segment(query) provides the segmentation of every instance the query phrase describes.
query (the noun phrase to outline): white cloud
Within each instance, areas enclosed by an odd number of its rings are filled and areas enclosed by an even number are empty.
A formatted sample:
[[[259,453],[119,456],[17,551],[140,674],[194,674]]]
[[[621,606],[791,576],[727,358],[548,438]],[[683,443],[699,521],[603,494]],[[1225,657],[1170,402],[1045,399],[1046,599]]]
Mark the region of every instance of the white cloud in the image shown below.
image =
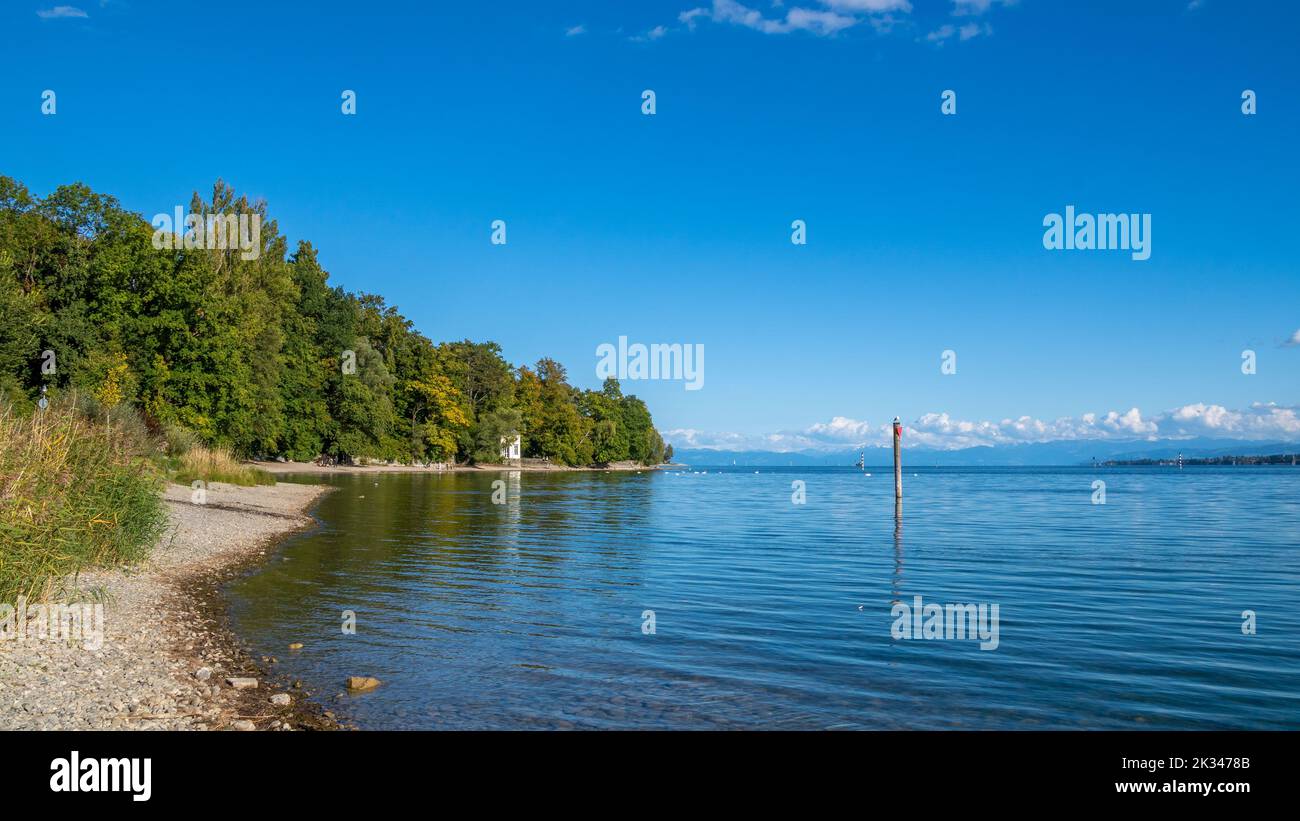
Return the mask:
[[[694,28],[696,18],[709,16],[709,9],[701,7],[684,11],[678,15],[679,21],[691,28]]]
[[[766,449],[771,437],[724,432],[710,432],[693,429],[677,429],[664,432],[665,439],[677,448],[685,447],[701,449],[722,450],[749,450]]]
[[[738,0],[711,0],[710,5],[692,8],[678,14],[678,22],[693,30],[701,20],[744,27],[767,34],[784,34],[801,31],[827,37],[865,22],[879,33],[889,32],[899,21],[899,16],[912,13],[911,0],[804,0],[808,5],[791,8],[782,15],[784,2],[771,2],[776,16],[771,16]],[[945,24],[928,34],[925,39],[931,42],[940,43],[954,37],[962,41],[993,33],[990,26],[972,21],[963,25]],[[952,16],[970,17],[986,14],[994,4],[1014,5],[1017,0],[953,0]]]
[[[46,19],[77,18],[89,18],[88,13],[81,9],[73,6],[63,5],[44,10],[39,10],[35,13],[41,18]]]
[[[1295,347],[1300,346],[1300,329],[1297,329],[1291,336],[1290,338],[1282,343],[1284,347]]]
[[[708,19],[715,23],[737,25],[767,34],[783,34],[802,31],[821,36],[830,36],[886,12],[910,12],[911,6],[908,0],[816,0],[823,8],[794,7],[786,11],[784,16],[768,17],[762,12],[734,0],[712,0],[711,6],[693,8],[678,14],[678,20],[689,28],[694,28],[699,19]]]
[[[1202,435],[1243,439],[1288,439],[1300,435],[1300,406],[1280,406],[1275,403],[1254,403],[1247,410],[1233,411],[1220,406],[1197,403],[1171,411],[1161,426],[1162,433],[1175,436]]]
[[[665,26],[659,25],[642,34],[629,37],[629,40],[636,42],[648,42],[657,40],[667,35],[670,30]]]
[[[865,12],[874,13],[880,13],[893,11],[910,12],[912,7],[907,0],[820,0],[823,4],[836,11],[855,13]]]
[[[1121,415],[1111,410],[1101,422],[1106,429],[1121,434],[1144,435],[1155,435],[1159,429],[1157,423],[1144,421],[1138,408],[1134,407]]]
[[[992,6],[1000,1],[1003,6],[1015,5],[1016,0],[952,0],[953,6],[953,14],[957,16],[976,15],[981,15],[989,11]]]
[[[957,419],[946,413],[926,413],[905,426],[905,436],[911,445],[941,450],[1074,440],[1148,441],[1205,437],[1246,440],[1300,440],[1300,406],[1282,406],[1275,403],[1256,403],[1243,410],[1229,410],[1222,406],[1199,403],[1182,406],[1146,419],[1137,407],[1128,410],[1043,420],[1027,416],[997,420],[974,421]],[[873,424],[838,415],[827,422],[814,424],[802,430],[759,435],[708,432],[692,429],[666,431],[665,438],[676,447],[723,450],[814,451],[840,451],[860,447],[887,446],[891,441],[891,424]]]
[[[800,8],[794,8],[787,12],[785,23],[789,31],[799,30],[808,31],[823,36],[830,35],[857,24],[859,20],[853,16],[842,15],[832,11],[812,10]]]
[[[945,24],[926,35],[926,40],[932,42],[941,42],[953,36],[956,32],[956,28],[950,24]]]
[[[566,36],[571,37],[584,34],[587,30],[584,24],[580,24],[569,28],[565,32]]]
[[[961,41],[966,41],[978,36],[992,34],[992,27],[986,23],[982,24],[974,22],[969,22],[958,27],[952,24],[945,24],[926,35],[926,40],[930,42],[940,44],[955,36]]]
[[[871,428],[868,422],[854,420],[848,417],[836,416],[828,423],[818,423],[807,429],[807,434],[821,436],[831,440],[839,440],[851,442],[861,441],[870,434]]]

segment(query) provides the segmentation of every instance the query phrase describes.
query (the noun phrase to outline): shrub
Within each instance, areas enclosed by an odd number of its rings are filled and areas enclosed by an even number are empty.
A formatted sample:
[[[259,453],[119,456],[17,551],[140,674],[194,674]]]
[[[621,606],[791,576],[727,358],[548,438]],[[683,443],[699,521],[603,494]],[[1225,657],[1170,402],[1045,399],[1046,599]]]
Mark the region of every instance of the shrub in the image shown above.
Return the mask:
[[[208,482],[220,482],[244,486],[267,485],[275,485],[275,477],[266,471],[241,463],[226,449],[211,449],[196,445],[179,457],[177,471],[174,480],[179,483],[189,484],[196,480]]]
[[[198,447],[201,443],[198,435],[191,430],[181,425],[172,423],[165,426],[163,433],[165,438],[167,455],[173,457],[181,457]]]
[[[0,602],[14,602],[19,595],[38,601],[58,592],[63,580],[87,567],[120,565],[145,558],[166,524],[166,513],[159,493],[162,477],[152,458],[157,447],[137,415],[127,409],[86,416],[75,399],[55,402],[46,410],[22,415],[10,405],[0,403]]]

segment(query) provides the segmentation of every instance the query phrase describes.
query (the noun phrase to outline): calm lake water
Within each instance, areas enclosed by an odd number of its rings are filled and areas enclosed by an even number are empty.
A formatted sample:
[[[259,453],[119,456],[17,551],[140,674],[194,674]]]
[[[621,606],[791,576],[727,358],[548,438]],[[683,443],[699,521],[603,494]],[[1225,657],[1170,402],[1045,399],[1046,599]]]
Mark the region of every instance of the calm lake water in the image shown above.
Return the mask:
[[[334,476],[323,479],[339,488],[315,509],[321,527],[285,542],[263,568],[229,587],[236,630],[261,654],[277,656],[279,671],[301,679],[338,715],[364,728],[820,728],[1031,729],[1080,728],[1300,728],[1300,468],[1092,468],[908,469],[901,526],[896,528],[891,470],[732,468],[692,472]],[[978,640],[894,640],[892,604],[925,602],[999,605],[999,646],[982,651]],[[347,675],[375,675],[384,685],[369,693],[336,697]],[[344,610],[356,612],[356,635],[340,630]],[[792,503],[794,480],[806,482],[806,505]],[[1106,482],[1106,505],[1093,505],[1095,479]],[[1244,610],[1256,613],[1256,634],[1243,635]],[[505,504],[493,504],[493,482],[504,480]],[[654,634],[643,633],[645,610],[654,612]]]

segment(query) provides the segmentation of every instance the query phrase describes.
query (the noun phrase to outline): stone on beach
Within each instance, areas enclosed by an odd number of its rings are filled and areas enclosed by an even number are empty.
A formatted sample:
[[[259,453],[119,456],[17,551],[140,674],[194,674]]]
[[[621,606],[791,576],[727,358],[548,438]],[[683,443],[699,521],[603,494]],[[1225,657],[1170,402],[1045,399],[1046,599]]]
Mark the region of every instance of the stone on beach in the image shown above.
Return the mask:
[[[259,548],[313,521],[303,513],[329,489],[323,486],[279,484],[245,488],[215,483],[208,488],[208,506],[193,505],[190,485],[169,484],[163,491],[167,512],[166,534],[146,561],[130,568],[88,568],[78,581],[81,587],[102,593],[105,625],[111,625],[101,649],[91,650],[81,642],[0,642],[0,730],[137,730],[152,731],[232,729],[231,709],[240,713],[244,696],[256,690],[234,690],[225,677],[240,675],[248,656],[228,629],[220,586],[227,572],[254,561]],[[335,722],[310,719],[308,723],[326,727]]]
[[[238,720],[232,723],[233,729],[240,731],[250,731],[255,730],[255,726],[252,721],[246,720]]]
[[[291,704],[291,695],[284,693],[280,693],[273,695],[270,699],[271,703],[278,706],[287,706]]]
[[[346,682],[347,689],[354,692],[364,692],[378,687],[381,683],[378,679],[371,677],[354,676],[348,678]]]
[[[252,689],[258,687],[258,681],[256,678],[242,677],[228,677],[225,682],[231,687],[238,690],[245,689]]]
[[[289,643],[288,648],[290,650],[299,650],[303,648],[303,644],[299,642]]]

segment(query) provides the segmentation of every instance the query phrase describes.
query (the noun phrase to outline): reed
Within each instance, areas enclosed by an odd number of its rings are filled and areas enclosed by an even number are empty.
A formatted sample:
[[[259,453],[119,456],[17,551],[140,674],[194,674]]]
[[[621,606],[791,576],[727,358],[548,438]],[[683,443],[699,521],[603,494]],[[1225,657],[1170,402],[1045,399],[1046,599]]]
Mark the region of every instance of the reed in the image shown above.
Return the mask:
[[[177,464],[174,480],[185,485],[200,479],[207,483],[220,482],[244,486],[273,485],[277,482],[273,475],[264,470],[243,464],[226,449],[205,447],[200,445],[192,447],[176,458]]]
[[[63,582],[85,568],[114,566],[137,561],[146,556],[165,526],[166,513],[159,493],[163,476],[155,460],[157,446],[150,442],[138,417],[128,409],[106,414],[88,414],[73,401],[53,403],[48,409],[24,415],[0,402],[0,602],[14,603],[19,595],[40,601],[62,591]]]

